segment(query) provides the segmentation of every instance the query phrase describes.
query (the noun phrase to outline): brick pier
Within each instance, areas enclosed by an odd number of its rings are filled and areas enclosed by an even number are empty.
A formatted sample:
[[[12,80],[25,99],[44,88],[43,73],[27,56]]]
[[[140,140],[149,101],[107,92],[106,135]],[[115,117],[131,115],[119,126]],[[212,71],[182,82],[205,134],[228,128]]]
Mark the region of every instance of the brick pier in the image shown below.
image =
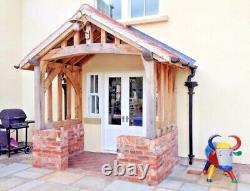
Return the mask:
[[[76,124],[65,125],[62,127],[53,127],[49,129],[41,130],[33,130],[33,156],[32,163],[34,167],[41,167],[53,169],[57,169],[59,170],[68,168],[69,156],[73,155],[82,151],[83,149],[83,136],[84,136],[82,123]]]
[[[118,137],[118,160],[120,164],[128,165],[129,164],[148,164],[150,165],[148,173],[144,180],[140,180],[137,178],[141,175],[134,176],[130,176],[120,177],[131,181],[142,182],[152,185],[158,184],[170,171],[177,161],[178,150],[177,137],[177,128],[171,128],[171,130],[165,135],[155,139],[148,139],[143,137],[133,136],[122,136]]]

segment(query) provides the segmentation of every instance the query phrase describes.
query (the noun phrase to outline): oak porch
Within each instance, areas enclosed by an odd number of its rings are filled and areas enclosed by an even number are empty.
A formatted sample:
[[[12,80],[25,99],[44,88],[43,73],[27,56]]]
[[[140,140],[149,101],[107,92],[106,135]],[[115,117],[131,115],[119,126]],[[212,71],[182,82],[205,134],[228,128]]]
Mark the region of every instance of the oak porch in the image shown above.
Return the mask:
[[[61,42],[60,46],[50,50],[34,66],[35,82],[35,109],[36,129],[45,129],[54,123],[63,125],[73,119],[82,121],[82,88],[81,79],[82,77],[81,66],[94,56],[96,54],[114,54],[137,55],[141,55],[141,58],[144,65],[146,80],[146,92],[147,96],[145,101],[147,106],[146,113],[146,118],[147,138],[155,138],[158,130],[158,135],[166,132],[169,127],[175,125],[175,106],[174,85],[176,66],[158,62],[153,59],[153,57],[146,55],[145,51],[141,51],[123,42],[119,38],[112,36],[108,36],[106,31],[90,24],[85,26],[85,32],[74,32],[71,37]],[[53,118],[53,91],[52,84],[54,79],[57,79],[57,118]],[[63,113],[62,78],[66,79],[67,88],[66,92],[67,102],[65,119]],[[71,106],[72,102],[72,95],[71,86],[73,87],[75,94],[75,103],[74,110],[75,116],[72,116]],[[45,107],[45,99],[47,99],[47,107]],[[85,37],[89,35],[89,39]],[[48,119],[44,119],[46,115]]]
[[[144,67],[145,79],[145,91],[147,96],[143,100],[146,104],[145,120],[146,137],[126,136],[118,137],[118,160],[122,163],[129,163],[150,164],[151,167],[145,181],[149,184],[154,184],[159,182],[169,171],[175,164],[177,157],[177,135],[175,103],[176,102],[174,89],[176,71],[179,69],[188,69],[194,61],[183,54],[135,29],[124,25],[104,15],[94,8],[88,5],[83,5],[80,9],[71,19],[75,21],[79,24],[79,30],[75,31],[72,23],[67,22],[51,35],[22,60],[18,68],[29,70],[34,70],[35,78],[35,129],[33,135],[33,165],[39,167],[47,167],[60,169],[67,168],[69,155],[83,150],[83,119],[82,105],[83,107],[82,95],[86,89],[82,83],[82,66],[97,54],[104,54],[135,55],[140,57]],[[57,105],[57,111],[55,111],[54,105]],[[63,86],[66,90],[63,95]],[[53,100],[58,102],[53,104]],[[54,95],[58,98],[53,99]]]

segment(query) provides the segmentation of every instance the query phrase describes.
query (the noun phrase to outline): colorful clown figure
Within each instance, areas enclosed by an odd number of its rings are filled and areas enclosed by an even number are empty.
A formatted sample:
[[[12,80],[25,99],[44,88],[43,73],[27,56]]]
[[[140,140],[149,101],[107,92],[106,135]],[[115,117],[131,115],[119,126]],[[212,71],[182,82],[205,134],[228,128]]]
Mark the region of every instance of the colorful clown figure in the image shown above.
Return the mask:
[[[236,138],[237,144],[233,147],[228,143],[224,142],[220,142],[216,143],[211,141],[216,137],[222,137],[219,135],[214,135],[210,137],[208,141],[208,145],[205,151],[207,157],[207,161],[203,171],[204,174],[208,174],[207,182],[211,182],[212,181],[212,177],[216,169],[217,168],[223,171],[231,177],[232,183],[237,183],[236,177],[235,176],[232,170],[232,160],[233,154],[237,156],[239,156],[243,153],[241,151],[235,152],[233,152],[237,150],[241,147],[241,142],[240,138],[234,135],[228,137]]]

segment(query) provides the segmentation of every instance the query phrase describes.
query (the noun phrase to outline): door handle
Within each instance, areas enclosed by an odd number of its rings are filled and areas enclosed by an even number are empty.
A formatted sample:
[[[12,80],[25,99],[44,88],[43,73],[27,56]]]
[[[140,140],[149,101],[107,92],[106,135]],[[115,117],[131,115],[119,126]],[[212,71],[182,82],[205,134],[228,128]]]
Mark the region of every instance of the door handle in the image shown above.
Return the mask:
[[[124,116],[122,116],[122,122],[124,122]]]

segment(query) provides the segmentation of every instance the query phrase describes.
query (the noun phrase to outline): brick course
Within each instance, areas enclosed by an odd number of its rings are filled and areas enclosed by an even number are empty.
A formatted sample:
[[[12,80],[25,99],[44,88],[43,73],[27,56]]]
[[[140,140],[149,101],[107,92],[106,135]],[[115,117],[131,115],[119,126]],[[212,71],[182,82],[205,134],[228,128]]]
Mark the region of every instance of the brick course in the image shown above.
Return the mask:
[[[125,136],[123,135],[118,137],[117,143],[118,149],[118,155],[117,159],[119,162],[119,164],[127,165],[130,164],[149,164],[149,170],[147,175],[144,180],[138,180],[139,175],[131,177],[130,176],[120,177],[131,181],[142,182],[152,185],[158,184],[170,171],[177,161],[178,150],[177,137],[177,128],[175,127],[170,130],[167,134],[158,138],[151,140],[143,137],[133,136]]]
[[[83,136],[84,136],[82,124],[76,124],[72,125],[68,125],[68,126],[52,128],[43,130],[33,130],[33,158],[32,162],[34,167],[41,167],[55,169],[59,170],[68,168],[68,164],[69,156],[82,151],[83,149]]]

